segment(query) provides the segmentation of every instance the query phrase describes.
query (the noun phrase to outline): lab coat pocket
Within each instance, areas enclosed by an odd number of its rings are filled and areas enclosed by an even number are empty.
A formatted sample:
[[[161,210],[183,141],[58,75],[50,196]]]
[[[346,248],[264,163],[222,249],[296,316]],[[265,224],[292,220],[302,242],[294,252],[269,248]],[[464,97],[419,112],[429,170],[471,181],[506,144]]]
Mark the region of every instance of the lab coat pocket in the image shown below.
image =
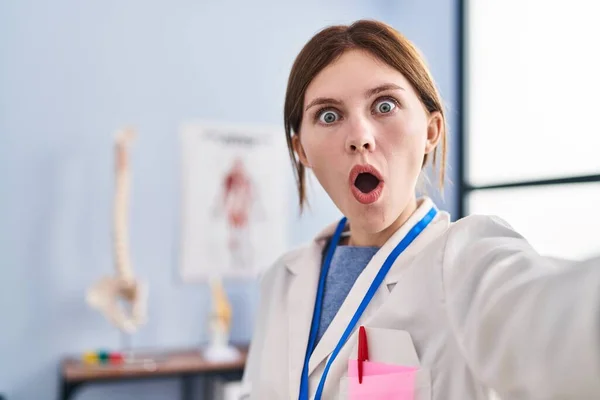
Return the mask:
[[[431,375],[429,369],[421,367],[413,342],[409,333],[401,330],[369,327],[365,327],[368,349],[368,360],[364,366],[363,384],[358,385],[356,370],[358,350],[358,344],[355,343],[349,360],[348,376],[340,380],[339,399],[377,398],[427,400],[431,400]],[[364,385],[367,381],[369,385]]]
[[[408,367],[421,367],[420,362],[410,335],[407,331],[382,328],[376,328],[365,326],[366,338],[368,349],[369,361],[377,362]],[[353,346],[350,358],[356,360],[358,357],[358,340]]]

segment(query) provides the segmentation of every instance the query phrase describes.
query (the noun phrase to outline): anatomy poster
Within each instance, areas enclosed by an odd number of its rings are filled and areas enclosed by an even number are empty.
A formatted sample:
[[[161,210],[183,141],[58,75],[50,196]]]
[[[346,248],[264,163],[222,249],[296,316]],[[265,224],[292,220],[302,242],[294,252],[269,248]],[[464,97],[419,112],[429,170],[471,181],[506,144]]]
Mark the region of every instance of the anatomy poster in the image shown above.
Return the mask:
[[[185,281],[204,280],[212,275],[227,277],[253,277],[276,260],[286,248],[288,193],[286,179],[291,174],[283,129],[256,127],[231,126],[199,123],[184,126],[182,133],[183,177],[181,259],[181,271]]]

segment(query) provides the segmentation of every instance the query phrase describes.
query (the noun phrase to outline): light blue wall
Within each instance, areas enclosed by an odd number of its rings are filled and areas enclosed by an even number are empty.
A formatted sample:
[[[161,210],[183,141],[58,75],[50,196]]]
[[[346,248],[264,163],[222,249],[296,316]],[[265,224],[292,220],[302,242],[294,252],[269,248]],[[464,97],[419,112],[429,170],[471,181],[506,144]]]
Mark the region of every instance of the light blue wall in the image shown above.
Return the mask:
[[[149,281],[151,289],[149,323],[133,340],[137,346],[191,347],[204,340],[208,294],[204,286],[181,285],[176,274],[179,192],[178,125],[191,118],[262,124],[281,124],[283,98],[288,71],[298,50],[311,35],[325,25],[366,17],[379,18],[393,24],[421,46],[446,97],[455,102],[455,0],[341,1],[162,1],[61,1],[0,0],[0,311],[0,391],[10,400],[53,399],[57,391],[59,359],[65,354],[94,348],[119,346],[119,333],[83,303],[84,290],[101,275],[111,273],[110,215],[113,189],[112,172],[112,142],[115,129],[125,124],[134,124],[140,131],[132,151],[134,176],[132,191],[131,243],[135,265],[140,276]],[[178,382],[166,380],[152,383],[114,385],[83,390],[76,399],[174,399],[178,393]],[[232,282],[227,286],[235,311],[232,340],[249,340],[256,295],[255,286]],[[336,210],[316,186],[312,212],[290,229],[290,246],[306,240],[327,221],[338,216]],[[452,188],[445,195],[450,200],[443,208],[456,209]],[[290,178],[290,205],[295,204],[293,185]],[[290,215],[296,222],[296,210],[290,206]]]

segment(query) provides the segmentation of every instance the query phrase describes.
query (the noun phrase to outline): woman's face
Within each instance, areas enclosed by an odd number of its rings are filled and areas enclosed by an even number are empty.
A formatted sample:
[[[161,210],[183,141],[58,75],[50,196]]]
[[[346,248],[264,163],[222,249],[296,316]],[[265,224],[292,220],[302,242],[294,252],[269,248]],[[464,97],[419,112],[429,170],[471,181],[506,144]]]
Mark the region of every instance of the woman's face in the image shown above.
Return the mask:
[[[414,198],[415,190],[425,153],[431,152],[437,143],[442,125],[442,116],[438,113],[428,114],[413,88],[401,73],[368,53],[360,50],[350,50],[320,72],[308,86],[305,97],[303,117],[299,134],[295,137],[294,146],[302,163],[311,170],[335,204],[354,226],[371,233],[380,232],[391,225]]]

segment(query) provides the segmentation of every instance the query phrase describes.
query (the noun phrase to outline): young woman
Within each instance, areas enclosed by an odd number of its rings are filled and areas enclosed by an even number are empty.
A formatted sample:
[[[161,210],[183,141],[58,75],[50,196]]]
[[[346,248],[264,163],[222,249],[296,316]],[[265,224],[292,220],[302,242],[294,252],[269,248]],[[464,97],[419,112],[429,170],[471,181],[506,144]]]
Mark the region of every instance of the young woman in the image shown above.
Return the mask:
[[[539,255],[526,240],[500,219],[486,216],[471,216],[454,223],[426,197],[416,198],[417,185],[426,163],[440,161],[440,178],[444,175],[446,124],[441,98],[422,57],[407,39],[387,25],[372,21],[359,21],[349,26],[328,27],[312,38],[300,52],[290,73],[285,102],[284,120],[290,154],[296,170],[301,207],[305,202],[305,170],[310,169],[345,217],[328,227],[306,246],[284,254],[261,279],[261,302],[243,383],[251,399],[336,399],[340,398],[468,400],[489,398],[494,393],[504,399],[600,399],[600,260],[591,260],[575,268]]]

